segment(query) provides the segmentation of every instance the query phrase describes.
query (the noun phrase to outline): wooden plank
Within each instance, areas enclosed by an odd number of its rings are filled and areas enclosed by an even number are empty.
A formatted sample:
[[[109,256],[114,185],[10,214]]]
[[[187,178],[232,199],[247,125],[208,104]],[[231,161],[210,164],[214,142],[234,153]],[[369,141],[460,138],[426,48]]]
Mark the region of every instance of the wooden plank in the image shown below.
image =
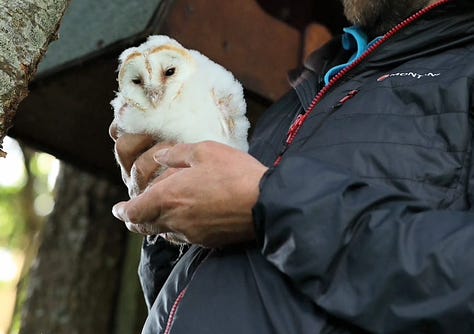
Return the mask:
[[[192,48],[200,51],[215,61],[223,65],[234,73],[238,79],[242,81],[246,88],[270,100],[275,100],[289,89],[286,72],[298,66],[301,55],[301,34],[294,28],[272,17],[262,10],[255,0],[224,1],[220,0],[176,0],[170,11],[160,32],[169,35],[181,42],[185,47]]]

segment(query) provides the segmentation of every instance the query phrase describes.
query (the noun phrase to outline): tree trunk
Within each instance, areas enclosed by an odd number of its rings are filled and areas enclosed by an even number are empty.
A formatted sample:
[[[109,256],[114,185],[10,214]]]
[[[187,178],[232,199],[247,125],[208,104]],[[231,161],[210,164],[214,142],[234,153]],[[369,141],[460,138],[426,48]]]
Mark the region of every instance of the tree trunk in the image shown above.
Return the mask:
[[[44,228],[41,246],[29,280],[29,292],[24,306],[20,334],[52,333],[57,334],[114,333],[114,315],[118,304],[121,277],[127,233],[123,226],[111,214],[112,205],[123,198],[123,188],[63,164],[63,168],[58,182],[56,207],[46,223]]]
[[[12,125],[12,121],[19,103],[27,94],[28,84],[36,72],[37,66],[51,41],[57,37],[56,35],[61,19],[70,0],[0,0],[0,157],[6,155],[2,150],[2,143],[7,131]]]

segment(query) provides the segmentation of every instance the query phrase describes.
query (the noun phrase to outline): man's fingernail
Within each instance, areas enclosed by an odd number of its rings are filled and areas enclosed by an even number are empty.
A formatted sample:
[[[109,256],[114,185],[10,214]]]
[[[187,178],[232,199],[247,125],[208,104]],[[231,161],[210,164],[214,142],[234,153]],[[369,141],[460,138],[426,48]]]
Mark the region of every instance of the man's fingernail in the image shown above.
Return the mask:
[[[154,160],[159,163],[162,162],[163,162],[164,157],[166,156],[169,150],[170,149],[162,149],[158,151],[153,155]]]
[[[121,209],[121,205],[119,204],[117,204],[113,206],[112,210],[112,214],[118,219],[122,220]]]

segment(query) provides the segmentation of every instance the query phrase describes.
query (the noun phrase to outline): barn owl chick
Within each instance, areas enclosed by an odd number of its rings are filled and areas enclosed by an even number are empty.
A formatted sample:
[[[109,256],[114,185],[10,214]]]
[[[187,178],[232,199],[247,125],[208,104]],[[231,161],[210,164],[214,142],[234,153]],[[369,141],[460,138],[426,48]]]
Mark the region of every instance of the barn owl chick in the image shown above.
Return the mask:
[[[191,143],[207,140],[220,142],[244,151],[248,150],[247,133],[250,124],[245,115],[246,105],[243,95],[243,88],[231,73],[195,50],[187,50],[176,41],[166,36],[152,36],[142,45],[125,50],[119,57],[120,62],[118,77],[119,89],[115,98],[111,101],[114,111],[113,125],[120,132],[150,134],[160,141]],[[173,243],[185,243],[184,237],[174,233],[167,233],[162,236]],[[144,224],[143,229],[148,234],[155,234],[153,224]]]
[[[196,51],[186,49],[176,41],[166,36],[152,36],[142,45],[125,50],[119,57],[120,62],[118,78],[119,90],[111,103],[114,109],[114,121],[119,131],[130,133],[148,133],[163,141],[191,143],[207,140],[217,141],[244,151],[248,150],[247,135],[249,123],[245,115],[246,106],[241,85],[230,72]]]

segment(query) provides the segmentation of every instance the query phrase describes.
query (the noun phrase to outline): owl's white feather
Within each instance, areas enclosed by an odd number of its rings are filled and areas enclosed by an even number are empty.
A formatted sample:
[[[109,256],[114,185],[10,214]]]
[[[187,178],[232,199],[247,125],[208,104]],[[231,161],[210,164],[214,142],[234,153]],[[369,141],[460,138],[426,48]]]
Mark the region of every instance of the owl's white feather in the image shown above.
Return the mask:
[[[139,46],[127,49],[119,57],[120,64],[118,77],[119,89],[111,103],[114,109],[114,121],[120,131],[131,133],[148,133],[160,140],[191,143],[207,140],[217,141],[244,151],[248,149],[247,136],[249,122],[245,115],[246,109],[242,86],[230,72],[197,51],[186,49],[176,41],[166,36],[158,35],[149,37],[147,41]]]

